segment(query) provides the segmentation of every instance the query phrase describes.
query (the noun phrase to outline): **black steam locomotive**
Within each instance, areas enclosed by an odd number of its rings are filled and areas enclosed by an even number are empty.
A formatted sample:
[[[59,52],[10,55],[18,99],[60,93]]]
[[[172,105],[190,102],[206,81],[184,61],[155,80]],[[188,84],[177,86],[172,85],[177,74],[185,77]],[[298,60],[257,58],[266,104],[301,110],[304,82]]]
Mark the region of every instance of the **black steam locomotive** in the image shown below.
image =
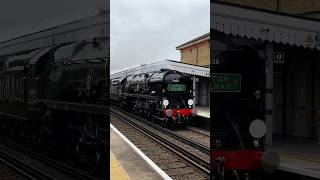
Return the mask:
[[[212,52],[211,77],[212,81],[211,88],[211,112],[213,115],[213,120],[211,128],[211,148],[210,159],[211,157],[212,175],[217,179],[254,179],[261,176],[264,167],[269,167],[269,171],[276,167],[277,155],[271,152],[265,153],[264,146],[264,139],[266,132],[266,125],[264,121],[264,98],[263,94],[265,86],[265,61],[258,55],[257,51],[254,47],[247,44],[235,44],[231,38],[224,34],[215,30],[211,30],[212,44]],[[275,159],[274,164],[264,164],[266,159]]]
[[[152,119],[160,122],[164,126],[171,128],[182,126],[186,126],[191,120],[194,114],[193,110],[192,83],[191,77],[177,71],[167,70],[161,70],[163,71],[148,73],[136,74],[127,76],[121,79],[113,79],[111,86],[111,101],[123,108],[140,114],[148,119]]]
[[[0,116],[0,134],[25,143],[34,147],[45,151],[58,158],[82,164],[81,160],[86,159],[86,163],[90,162],[101,163],[106,163],[107,151],[107,144],[109,124],[107,122],[107,102],[109,71],[108,39],[104,38],[95,38],[92,40],[88,40],[57,45],[58,46],[49,47],[16,53],[11,55],[0,57]]]

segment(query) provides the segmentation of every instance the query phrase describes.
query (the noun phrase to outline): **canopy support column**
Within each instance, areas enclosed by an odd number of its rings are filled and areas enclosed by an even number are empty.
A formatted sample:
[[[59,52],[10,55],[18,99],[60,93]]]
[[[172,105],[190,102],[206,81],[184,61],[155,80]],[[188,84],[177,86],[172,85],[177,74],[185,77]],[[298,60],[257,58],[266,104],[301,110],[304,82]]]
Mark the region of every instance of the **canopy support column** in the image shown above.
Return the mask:
[[[266,149],[268,149],[272,147],[272,138],[273,130],[272,126],[273,116],[273,70],[273,46],[272,42],[266,42],[266,63],[265,67],[266,79],[265,98],[265,120],[267,128],[266,130],[265,145]]]

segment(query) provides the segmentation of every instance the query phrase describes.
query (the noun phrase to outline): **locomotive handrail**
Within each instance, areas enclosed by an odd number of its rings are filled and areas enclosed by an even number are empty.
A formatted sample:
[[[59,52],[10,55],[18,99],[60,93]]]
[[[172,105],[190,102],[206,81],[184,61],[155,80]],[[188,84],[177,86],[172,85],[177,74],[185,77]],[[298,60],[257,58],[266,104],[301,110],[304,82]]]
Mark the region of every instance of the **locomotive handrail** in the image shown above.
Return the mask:
[[[240,147],[243,148],[244,148],[244,145],[240,134],[239,130],[236,126],[234,122],[230,116],[228,111],[225,111],[225,115],[226,115],[228,121],[229,121],[233,128],[237,136],[238,140],[240,144]]]

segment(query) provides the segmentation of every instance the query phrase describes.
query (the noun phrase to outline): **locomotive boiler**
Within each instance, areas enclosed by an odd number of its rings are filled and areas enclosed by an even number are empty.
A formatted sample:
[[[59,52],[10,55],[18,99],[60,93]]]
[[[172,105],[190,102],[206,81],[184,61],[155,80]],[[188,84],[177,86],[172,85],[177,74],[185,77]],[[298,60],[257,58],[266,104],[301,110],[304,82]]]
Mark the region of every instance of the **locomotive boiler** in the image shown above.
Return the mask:
[[[135,74],[127,76],[121,79],[116,79],[112,80],[111,91],[111,100],[116,103],[121,107],[131,111],[135,112],[148,119],[152,119],[161,123],[161,125],[171,128],[181,126],[185,126],[191,121],[194,114],[193,107],[194,104],[192,94],[192,80],[188,75],[172,70],[160,70],[162,71],[147,73]]]

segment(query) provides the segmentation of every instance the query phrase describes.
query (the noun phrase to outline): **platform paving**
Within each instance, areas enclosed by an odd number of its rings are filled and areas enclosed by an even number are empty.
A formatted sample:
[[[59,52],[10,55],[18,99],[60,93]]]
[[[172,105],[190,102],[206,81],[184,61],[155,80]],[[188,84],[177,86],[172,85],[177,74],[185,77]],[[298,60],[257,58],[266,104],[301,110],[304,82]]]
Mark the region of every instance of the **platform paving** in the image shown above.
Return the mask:
[[[310,141],[306,140],[304,141],[284,139],[277,139],[273,141],[273,150],[279,153],[280,159],[280,170],[282,170],[306,176],[320,179],[320,145],[315,141]]]
[[[210,118],[210,107],[208,106],[196,106],[195,108],[197,112],[197,116],[205,117],[206,118]]]
[[[162,179],[157,172],[152,169],[149,164],[136,153],[118,134],[112,129],[110,129],[110,150],[113,152],[114,156],[117,160],[129,178],[131,180],[158,180]]]

